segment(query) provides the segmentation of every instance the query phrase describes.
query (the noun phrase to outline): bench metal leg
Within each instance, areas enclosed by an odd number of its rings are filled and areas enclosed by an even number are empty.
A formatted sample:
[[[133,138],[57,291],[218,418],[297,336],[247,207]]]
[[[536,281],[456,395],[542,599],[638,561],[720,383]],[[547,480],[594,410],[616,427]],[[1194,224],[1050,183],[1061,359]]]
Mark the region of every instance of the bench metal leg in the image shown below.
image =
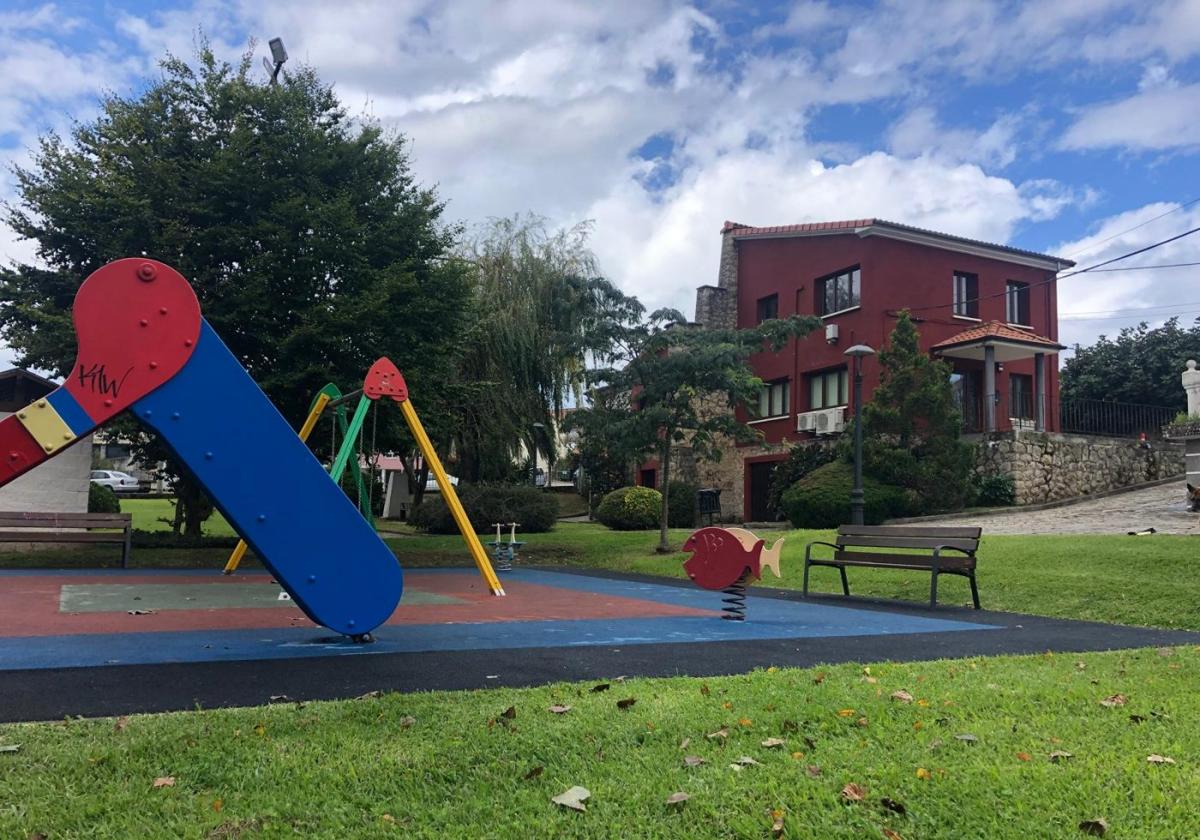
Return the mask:
[[[839,565],[839,569],[844,596],[848,597],[850,593],[845,567]]]
[[[122,558],[122,569],[127,569],[131,551],[131,529],[125,529]]]
[[[973,570],[969,575],[970,584],[974,607],[976,610],[980,609],[980,602],[977,587],[975,574]]]
[[[806,598],[808,594],[809,578],[809,573],[811,566],[808,558],[806,558],[804,567],[803,580],[802,596]]]
[[[935,565],[932,569],[932,577],[930,593],[930,608],[936,608],[937,590],[939,570]]]

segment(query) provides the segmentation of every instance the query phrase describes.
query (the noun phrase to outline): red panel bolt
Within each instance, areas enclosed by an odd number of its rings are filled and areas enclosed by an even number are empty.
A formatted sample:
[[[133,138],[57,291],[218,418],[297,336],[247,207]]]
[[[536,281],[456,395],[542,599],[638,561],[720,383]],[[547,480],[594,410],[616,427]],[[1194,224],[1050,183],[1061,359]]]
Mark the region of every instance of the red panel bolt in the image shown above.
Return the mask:
[[[148,366],[152,369],[157,369],[158,365],[159,364],[155,361],[151,361]]]
[[[193,340],[189,339],[184,342],[185,347],[191,347],[193,344]]]
[[[165,307],[160,307],[159,311],[161,315],[165,315],[168,314],[168,309]]]
[[[141,319],[139,323],[143,327],[147,327],[149,323],[147,319]]]
[[[137,268],[137,277],[144,282],[151,282],[157,277],[157,270],[155,266],[149,263],[144,263]]]
[[[113,404],[113,400],[109,399],[105,399],[103,404],[107,407],[111,407]]]
[[[13,451],[15,452],[10,452],[9,459],[14,461],[20,459],[20,453]]]

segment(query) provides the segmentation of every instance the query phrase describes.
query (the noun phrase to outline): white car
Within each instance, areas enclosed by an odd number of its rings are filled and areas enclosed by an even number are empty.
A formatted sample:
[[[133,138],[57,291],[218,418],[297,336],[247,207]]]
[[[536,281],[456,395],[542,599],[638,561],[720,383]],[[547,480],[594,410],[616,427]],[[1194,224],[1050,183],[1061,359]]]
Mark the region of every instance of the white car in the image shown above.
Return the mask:
[[[136,478],[124,472],[108,470],[92,470],[90,474],[90,481],[95,484],[109,487],[116,492],[133,492],[139,490],[139,483]]]

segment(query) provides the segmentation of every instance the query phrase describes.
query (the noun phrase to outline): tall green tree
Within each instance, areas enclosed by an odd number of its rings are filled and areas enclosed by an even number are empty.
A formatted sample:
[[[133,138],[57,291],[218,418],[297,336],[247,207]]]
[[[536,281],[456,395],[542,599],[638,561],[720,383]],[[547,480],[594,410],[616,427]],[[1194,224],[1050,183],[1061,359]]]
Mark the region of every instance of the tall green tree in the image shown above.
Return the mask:
[[[752,329],[715,330],[691,326],[677,310],[663,309],[616,332],[606,365],[594,371],[594,379],[609,389],[629,395],[629,406],[623,412],[610,408],[602,428],[613,446],[658,458],[661,486],[668,489],[671,479],[672,457],[678,446],[687,445],[698,460],[719,460],[728,442],[754,442],[760,435],[735,417],[739,406],[756,404],[763,382],[755,376],[748,363],[750,356],[767,348],[777,350],[793,337],[804,336],[820,323],[812,316],[767,321]],[[668,552],[669,493],[663,491],[658,552]],[[575,422],[586,423],[586,415]]]
[[[1075,346],[1073,356],[1066,361],[1062,371],[1060,391],[1062,402],[1086,399],[1163,406],[1179,410],[1186,409],[1186,398],[1179,379],[1187,360],[1200,354],[1200,316],[1188,327],[1180,326],[1179,319],[1172,317],[1159,327],[1151,328],[1144,322],[1136,326],[1122,328],[1114,340],[1102,335],[1092,346]]]
[[[863,405],[864,441],[864,472],[886,483],[908,488],[920,497],[921,505],[931,511],[961,508],[965,502],[972,462],[971,448],[960,440],[962,423],[950,380],[951,368],[945,361],[935,359],[920,350],[918,331],[908,312],[902,311],[886,345],[877,355],[882,377],[869,402]],[[852,435],[845,435],[846,447]]]
[[[77,126],[69,137],[44,136],[30,168],[16,170],[19,199],[4,209],[3,221],[37,245],[38,263],[0,270],[0,335],[16,351],[19,363],[64,375],[76,355],[69,310],[81,281],[99,266],[119,257],[146,255],[173,265],[192,283],[208,320],[280,410],[299,424],[315,391],[329,380],[354,388],[374,359],[387,354],[404,371],[431,427],[445,429],[452,415],[436,398],[444,382],[453,378],[470,290],[464,265],[440,259],[454,246],[459,230],[442,222],[443,205],[434,191],[418,185],[411,171],[406,140],[372,123],[350,118],[333,91],[311,68],[286,74],[276,87],[255,82],[249,54],[234,66],[217,60],[205,45],[192,64],[171,56],[142,94],[105,98],[97,118]],[[204,504],[179,464],[166,458],[184,506],[185,531],[198,535]],[[385,423],[380,448],[407,446],[398,423]],[[167,454],[147,446],[143,456],[151,462]],[[227,409],[236,423],[239,406]]]
[[[539,451],[553,461],[555,430],[569,397],[578,401],[588,361],[594,354],[607,352],[614,330],[636,316],[640,308],[600,275],[587,241],[591,226],[586,223],[552,231],[544,219],[536,216],[518,216],[493,220],[460,250],[460,259],[472,268],[472,313],[457,372],[458,394],[456,440],[460,476],[468,481],[499,480],[509,475],[518,454]]]

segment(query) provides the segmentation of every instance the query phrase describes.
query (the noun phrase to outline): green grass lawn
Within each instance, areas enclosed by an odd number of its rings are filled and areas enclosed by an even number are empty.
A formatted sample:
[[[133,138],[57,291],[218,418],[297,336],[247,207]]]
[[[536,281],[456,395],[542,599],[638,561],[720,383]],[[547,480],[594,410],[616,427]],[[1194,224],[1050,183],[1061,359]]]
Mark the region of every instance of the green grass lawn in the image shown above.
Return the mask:
[[[170,523],[174,515],[174,506],[171,500],[162,498],[152,499],[121,499],[121,512],[133,514],[133,529],[156,532],[170,530]],[[236,536],[235,532],[219,511],[214,511],[211,517],[202,524],[202,533],[211,536]]]
[[[1102,817],[1118,839],[1193,837],[1200,808],[1200,710],[1194,698],[1200,679],[1200,651],[1181,648],[1103,654],[1039,656],[771,671],[714,679],[630,679],[597,693],[587,684],[470,692],[413,694],[324,703],[0,727],[0,745],[21,745],[17,752],[0,752],[0,836],[7,838],[212,838],[569,837],[620,838],[770,837],[776,811],[786,838],[1079,838],[1079,822]],[[585,813],[567,811],[549,800],[576,784],[592,792]],[[847,801],[841,792],[852,783],[864,790],[862,801]],[[691,795],[682,807],[664,804],[677,791]],[[552,703],[572,706],[565,715],[548,712]],[[911,703],[891,698],[899,690],[912,695]],[[732,769],[744,755],[759,763]],[[154,780],[169,777],[173,785],[154,788]],[[1151,764],[1152,754],[1175,762]],[[687,755],[704,761],[686,768]]]

